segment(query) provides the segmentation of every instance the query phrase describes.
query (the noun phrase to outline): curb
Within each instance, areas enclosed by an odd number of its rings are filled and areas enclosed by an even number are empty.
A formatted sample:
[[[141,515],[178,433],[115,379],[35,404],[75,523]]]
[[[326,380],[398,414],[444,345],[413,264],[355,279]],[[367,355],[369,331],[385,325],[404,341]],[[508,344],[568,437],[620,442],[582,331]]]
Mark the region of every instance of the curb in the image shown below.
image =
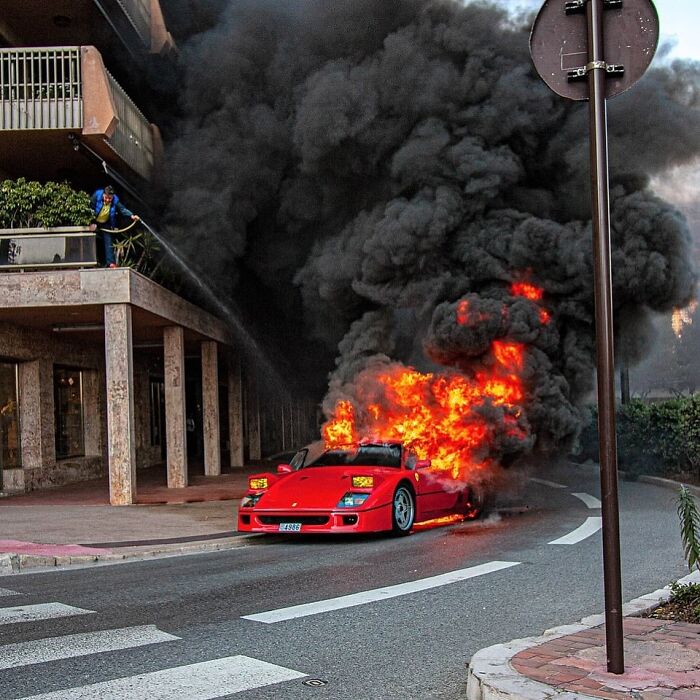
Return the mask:
[[[100,565],[169,557],[229,550],[248,547],[251,539],[255,539],[255,535],[243,535],[230,540],[218,542],[197,543],[176,547],[166,547],[144,550],[92,555],[60,556],[50,556],[6,553],[0,555],[0,576],[19,573],[28,569],[43,569],[72,566]]]
[[[692,495],[696,497],[700,497],[700,487],[686,484],[682,482],[664,478],[651,476],[642,475],[636,480],[642,483],[647,483],[678,492],[682,486],[685,486]]]
[[[555,627],[544,632],[542,636],[517,639],[507,643],[495,645],[476,652],[469,662],[466,695],[467,700],[600,700],[599,696],[593,696],[559,689],[522,676],[510,666],[510,661],[517,653],[555,639],[598,626],[604,622],[605,617],[602,613],[583,618],[579,623]],[[657,607],[668,600],[670,596],[670,585],[651,593],[637,598],[623,606],[623,616],[638,616]],[[691,574],[678,580],[682,583],[700,583],[700,571],[696,571]]]

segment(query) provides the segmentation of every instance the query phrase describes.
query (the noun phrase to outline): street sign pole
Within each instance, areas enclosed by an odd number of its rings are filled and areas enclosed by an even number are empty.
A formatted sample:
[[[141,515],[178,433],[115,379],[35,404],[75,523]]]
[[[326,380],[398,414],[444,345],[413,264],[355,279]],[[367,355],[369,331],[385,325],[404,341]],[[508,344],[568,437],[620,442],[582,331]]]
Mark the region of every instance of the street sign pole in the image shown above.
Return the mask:
[[[624,658],[619,523],[617,454],[615,410],[615,382],[610,227],[606,89],[607,66],[604,55],[603,30],[604,0],[588,0],[586,10],[588,30],[588,59],[587,70],[589,90],[590,146],[594,257],[594,277],[597,373],[598,415],[603,531],[603,554],[607,663],[608,672],[618,674],[624,673]]]
[[[658,15],[652,0],[545,0],[535,21],[530,39],[530,51],[538,74],[553,91],[566,99],[589,101],[595,312],[599,441],[602,502],[605,613],[608,672],[624,674],[624,662],[619,524],[617,453],[615,422],[615,391],[608,156],[606,100],[624,92],[640,79],[649,66],[658,46],[659,32]]]

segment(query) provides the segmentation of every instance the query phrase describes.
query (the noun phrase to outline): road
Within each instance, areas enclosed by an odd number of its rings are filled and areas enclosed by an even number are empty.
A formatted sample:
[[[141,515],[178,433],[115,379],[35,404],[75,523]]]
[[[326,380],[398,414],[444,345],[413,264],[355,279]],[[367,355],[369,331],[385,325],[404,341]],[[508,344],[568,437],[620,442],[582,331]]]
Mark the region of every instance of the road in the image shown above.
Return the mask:
[[[456,699],[464,694],[465,664],[477,649],[570,622],[603,610],[597,473],[591,468],[564,467],[541,476],[547,483],[523,479],[522,492],[499,496],[496,514],[485,520],[424,530],[405,538],[376,537],[331,539],[260,537],[250,547],[224,552],[0,578],[0,635],[0,698],[22,698],[184,698],[234,697],[238,700],[293,700],[309,698]],[[651,591],[685,574],[672,492],[646,484],[622,482],[620,490],[625,601]]]

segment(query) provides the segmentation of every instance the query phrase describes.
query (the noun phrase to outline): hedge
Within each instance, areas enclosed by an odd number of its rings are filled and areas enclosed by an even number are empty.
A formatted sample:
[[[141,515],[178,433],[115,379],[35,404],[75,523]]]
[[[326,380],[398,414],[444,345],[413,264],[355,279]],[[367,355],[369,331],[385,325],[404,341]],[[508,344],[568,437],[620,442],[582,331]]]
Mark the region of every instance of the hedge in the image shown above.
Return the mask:
[[[693,472],[700,475],[700,394],[663,401],[648,403],[638,399],[618,408],[616,414],[617,424],[618,458],[620,468],[632,474],[675,474]],[[598,449],[597,410],[595,406],[591,410],[591,421],[583,430],[579,440],[578,458],[598,460]]]
[[[22,228],[89,225],[94,217],[90,204],[90,197],[87,193],[75,190],[66,183],[48,182],[44,184],[34,181],[27,181],[24,177],[16,180],[5,180],[0,183],[0,228]]]

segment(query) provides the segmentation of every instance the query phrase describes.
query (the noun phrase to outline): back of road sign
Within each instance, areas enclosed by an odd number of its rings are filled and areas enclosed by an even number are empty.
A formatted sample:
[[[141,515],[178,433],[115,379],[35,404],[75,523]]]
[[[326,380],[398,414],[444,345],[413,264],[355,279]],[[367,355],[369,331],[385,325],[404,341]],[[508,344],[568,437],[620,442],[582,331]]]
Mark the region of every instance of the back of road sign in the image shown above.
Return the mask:
[[[568,15],[565,10],[565,0],[545,0],[533,26],[530,41],[530,50],[533,61],[540,76],[553,91],[564,97],[575,100],[588,100],[589,88],[587,80],[570,80],[569,73],[588,65],[587,21],[584,2],[583,12]],[[611,98],[627,90],[642,77],[653,59],[659,41],[659,24],[657,12],[652,0],[622,0],[622,7],[606,9],[604,13],[604,55],[606,64],[624,67],[624,74],[610,75],[606,83],[606,97]]]

